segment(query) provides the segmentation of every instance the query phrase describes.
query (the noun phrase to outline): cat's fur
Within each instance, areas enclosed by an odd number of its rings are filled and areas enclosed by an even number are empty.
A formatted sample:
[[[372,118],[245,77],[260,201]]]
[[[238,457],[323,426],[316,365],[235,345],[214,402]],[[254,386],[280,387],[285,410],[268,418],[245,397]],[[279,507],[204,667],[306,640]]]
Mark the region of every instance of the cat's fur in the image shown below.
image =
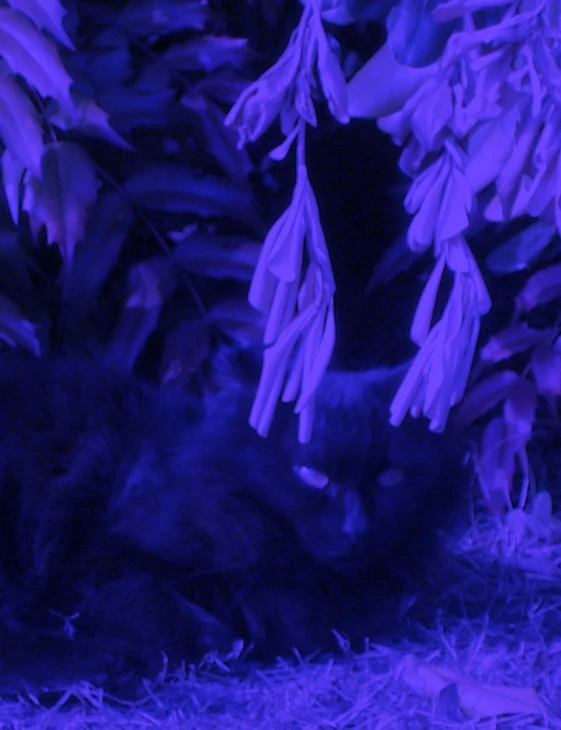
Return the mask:
[[[226,651],[236,636],[255,644],[254,656],[265,660],[296,647],[303,652],[335,649],[334,628],[355,640],[390,629],[399,597],[416,587],[440,529],[446,526],[458,503],[464,481],[460,448],[448,437],[429,433],[425,424],[409,420],[400,430],[387,425],[388,406],[402,371],[378,370],[367,373],[328,373],[319,391],[312,444],[297,444],[295,419],[281,408],[268,439],[259,438],[246,423],[254,388],[241,380],[233,380],[205,404],[178,392],[166,393],[134,379],[125,379],[89,364],[61,360],[48,362],[9,352],[0,353],[0,537],[2,578],[0,686],[56,678],[55,665],[62,681],[81,676],[101,683],[118,675],[154,673],[162,650],[173,659],[194,660],[213,648]]]

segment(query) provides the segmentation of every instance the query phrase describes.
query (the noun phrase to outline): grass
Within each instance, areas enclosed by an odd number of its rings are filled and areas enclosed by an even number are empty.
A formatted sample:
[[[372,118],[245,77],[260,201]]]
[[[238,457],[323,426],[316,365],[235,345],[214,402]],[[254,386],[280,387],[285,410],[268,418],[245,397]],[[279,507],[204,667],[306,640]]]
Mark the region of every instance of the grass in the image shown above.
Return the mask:
[[[46,707],[30,694],[0,701],[0,730],[85,730],[101,728],[145,728],[196,730],[441,730],[561,728],[561,524],[550,514],[535,514],[531,511],[499,520],[481,519],[451,544],[451,558],[409,610],[409,614],[428,617],[426,622],[416,623],[405,615],[403,638],[391,646],[370,643],[363,654],[352,654],[341,636],[339,656],[317,662],[297,655],[265,670],[209,657],[198,667],[169,668],[164,660],[159,679],[145,685],[145,698],[133,703],[120,702],[84,682],[51,694],[52,706]]]

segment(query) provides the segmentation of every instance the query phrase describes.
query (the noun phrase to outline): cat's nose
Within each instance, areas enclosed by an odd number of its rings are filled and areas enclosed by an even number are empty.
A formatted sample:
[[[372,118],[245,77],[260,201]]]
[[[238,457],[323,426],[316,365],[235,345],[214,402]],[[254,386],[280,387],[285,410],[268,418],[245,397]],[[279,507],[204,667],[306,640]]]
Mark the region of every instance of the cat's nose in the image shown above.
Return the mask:
[[[355,543],[361,539],[365,534],[368,528],[368,522],[362,502],[358,494],[353,491],[345,493],[344,502],[344,520],[342,529],[343,533],[351,543]]]

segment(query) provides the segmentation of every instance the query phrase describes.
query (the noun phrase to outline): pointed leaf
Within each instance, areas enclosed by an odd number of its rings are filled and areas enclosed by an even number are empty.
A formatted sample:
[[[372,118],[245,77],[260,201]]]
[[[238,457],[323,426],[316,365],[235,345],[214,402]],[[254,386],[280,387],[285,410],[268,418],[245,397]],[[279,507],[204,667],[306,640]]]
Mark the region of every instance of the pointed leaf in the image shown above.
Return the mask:
[[[527,312],[538,306],[549,302],[561,297],[561,264],[556,264],[543,269],[530,277],[521,291],[516,298],[516,307],[518,312]]]
[[[42,225],[46,227],[48,244],[57,243],[67,267],[71,266],[76,243],[84,238],[88,208],[96,199],[98,186],[93,163],[81,147],[69,142],[50,144],[42,159],[41,177],[35,177],[27,173],[25,179],[25,192],[22,206],[29,214],[35,236]]]
[[[36,326],[26,319],[16,305],[9,299],[0,294],[0,339],[7,343],[13,347],[19,345],[23,346],[36,355],[39,355],[39,344],[36,334]]]
[[[517,446],[508,437],[508,430],[503,417],[496,417],[489,422],[483,432],[477,468],[481,486],[488,510],[493,514],[499,514],[511,505],[511,495],[516,467],[515,455]]]
[[[13,155],[27,168],[35,175],[39,174],[41,165],[41,159],[44,152],[43,135],[41,126],[38,116],[32,103],[16,82],[8,76],[0,76],[0,138]]]
[[[487,257],[486,262],[488,268],[494,273],[510,273],[527,269],[551,243],[556,233],[556,226],[538,220],[528,226],[492,251]]]
[[[386,42],[376,53],[350,80],[347,87],[348,97],[348,113],[351,118],[367,118],[376,119],[380,117],[385,117],[401,110],[404,105],[434,72],[430,67],[417,69],[401,64],[397,61],[393,53],[389,42]]]
[[[195,234],[188,237],[176,247],[173,257],[180,265],[189,271],[216,279],[233,279],[241,281],[250,281],[254,273],[262,248],[262,244],[240,237],[199,234]]]
[[[515,354],[522,352],[543,342],[551,338],[551,332],[546,330],[539,330],[531,328],[525,323],[518,323],[502,330],[490,338],[486,345],[482,349],[480,355],[481,360],[485,362],[499,362],[510,357]]]
[[[515,372],[511,370],[504,370],[493,374],[485,378],[472,387],[460,405],[458,412],[458,421],[463,425],[467,425],[473,422],[483,415],[487,413],[506,398],[511,389],[518,381],[520,376]]]
[[[411,340],[418,345],[421,345],[426,339],[431,328],[436,300],[440,286],[446,261],[446,257],[442,254],[437,260],[427,281],[417,305],[410,332]]]
[[[537,393],[536,386],[527,379],[521,378],[518,381],[509,391],[503,407],[503,411],[505,422],[508,428],[509,435],[514,441],[517,450],[524,448],[530,440],[535,419],[537,404]]]
[[[167,0],[163,6],[161,0],[135,0],[135,2],[128,4],[117,15],[116,24],[128,33],[137,36],[155,39],[190,29],[202,30],[210,18],[210,9],[204,0]]]
[[[35,25],[22,14],[9,8],[0,7],[0,47],[2,56],[14,74],[19,74],[44,97],[51,97],[66,105],[71,105],[70,88],[72,80],[61,62],[55,45],[37,29]]]
[[[67,12],[59,0],[10,0],[10,4],[14,9],[18,10],[28,17],[39,29],[47,30],[61,43],[71,50],[75,50],[73,45],[64,28],[63,23],[64,18]]]
[[[161,309],[157,307],[146,308],[138,305],[138,307],[124,307],[121,313],[118,324],[114,331],[111,341],[104,356],[104,360],[107,365],[121,372],[129,373],[133,371],[134,366],[148,339],[155,330],[158,324]]]
[[[48,116],[51,124],[65,130],[78,129],[80,133],[98,137],[129,151],[134,149],[126,140],[114,130],[109,121],[109,114],[88,97],[84,97],[73,93],[74,108],[66,108],[60,107]]]
[[[4,190],[10,213],[13,223],[17,226],[19,221],[20,199],[20,191],[25,168],[23,163],[11,152],[9,148],[6,148],[1,156],[2,172],[2,179]]]
[[[320,23],[317,31],[318,53],[317,68],[323,92],[327,102],[329,110],[334,118],[341,123],[345,124],[349,122],[349,116],[347,110],[348,103],[347,96],[347,90],[345,78],[338,61],[335,56],[328,43],[327,38]]]
[[[62,285],[62,298],[78,314],[83,314],[89,309],[94,307],[97,295],[117,261],[133,220],[132,212],[124,196],[119,193],[106,193],[97,200],[88,217],[88,224],[85,238],[76,250],[72,268],[63,272]]]
[[[203,218],[218,217],[227,217],[250,225],[255,229],[262,229],[262,222],[255,209],[251,198],[246,191],[240,189],[238,184],[227,179],[208,174],[203,176],[186,166],[176,163],[147,163],[140,170],[129,177],[125,184],[125,190],[137,204],[150,208],[175,213],[193,213]]]
[[[531,361],[531,369],[539,392],[545,396],[554,397],[561,396],[561,353],[546,347],[539,347],[534,351]]]
[[[247,39],[207,35],[190,39],[178,44],[172,44],[163,55],[164,62],[177,69],[184,71],[203,71],[210,73],[224,66],[239,68],[246,64],[252,56],[247,44]]]

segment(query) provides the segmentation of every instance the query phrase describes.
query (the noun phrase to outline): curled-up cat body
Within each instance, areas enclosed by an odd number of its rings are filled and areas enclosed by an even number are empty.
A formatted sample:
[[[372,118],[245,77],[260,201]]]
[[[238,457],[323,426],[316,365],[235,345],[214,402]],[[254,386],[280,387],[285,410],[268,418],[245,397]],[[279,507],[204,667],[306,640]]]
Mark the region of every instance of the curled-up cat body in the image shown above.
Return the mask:
[[[0,497],[2,540],[3,622],[1,639],[14,667],[22,656],[57,654],[62,674],[95,679],[153,672],[162,652],[175,660],[195,661],[209,651],[227,652],[236,637],[254,645],[252,656],[263,661],[298,648],[302,653],[335,649],[334,629],[357,641],[390,630],[401,596],[414,591],[438,542],[438,534],[457,513],[465,480],[460,449],[451,437],[429,433],[426,424],[408,420],[400,430],[388,426],[388,406],[404,370],[378,370],[361,373],[328,373],[318,392],[313,439],[309,445],[298,445],[295,420],[288,408],[280,408],[268,439],[260,438],[246,423],[255,389],[250,379],[230,378],[205,404],[185,393],[163,391],[133,378],[111,373],[94,364],[68,360],[46,361],[7,351],[0,358]],[[0,681],[10,685],[10,668],[0,666]]]

